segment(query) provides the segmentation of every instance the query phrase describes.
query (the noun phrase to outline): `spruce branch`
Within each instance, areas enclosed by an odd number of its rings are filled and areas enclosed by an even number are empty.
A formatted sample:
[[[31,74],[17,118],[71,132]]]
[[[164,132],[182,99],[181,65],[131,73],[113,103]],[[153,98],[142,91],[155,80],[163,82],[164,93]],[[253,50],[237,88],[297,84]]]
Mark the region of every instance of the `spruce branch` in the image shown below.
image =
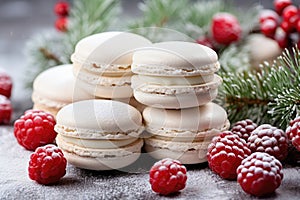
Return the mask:
[[[105,31],[110,28],[113,24],[119,13],[121,9],[119,0],[90,0],[86,1],[80,0],[75,0],[70,14],[69,21],[68,30],[64,38],[65,49],[64,58],[63,57],[64,62],[69,62],[70,57],[74,50],[75,46],[79,40],[87,36]]]
[[[27,88],[31,88],[34,78],[43,71],[51,67],[58,65],[70,63],[70,57],[74,50],[76,43],[81,39],[89,35],[105,31],[112,26],[120,10],[120,0],[87,0],[89,1],[81,0],[74,0],[69,19],[68,31],[65,33],[59,33],[53,30],[51,31],[47,30],[33,37],[28,42],[26,47],[27,57],[29,58],[27,70],[28,75],[25,80]]]
[[[34,36],[27,42],[25,50],[28,60],[28,64],[26,68],[25,84],[26,88],[31,88],[34,79],[38,74],[47,69],[54,66],[59,65],[63,63],[61,56],[63,55],[63,50],[64,48],[62,42],[62,34],[57,33],[56,31],[51,31],[47,30]]]
[[[220,103],[227,108],[230,120],[233,122],[246,118],[250,118],[260,124],[263,123],[268,123],[285,128],[289,121],[299,114],[300,106],[300,50],[296,47],[291,51],[286,49],[283,53],[283,55],[277,58],[273,64],[265,63],[262,67],[261,72],[249,71],[238,72],[232,71],[223,71],[219,74],[223,77],[223,85],[220,90],[220,94],[217,102]]]

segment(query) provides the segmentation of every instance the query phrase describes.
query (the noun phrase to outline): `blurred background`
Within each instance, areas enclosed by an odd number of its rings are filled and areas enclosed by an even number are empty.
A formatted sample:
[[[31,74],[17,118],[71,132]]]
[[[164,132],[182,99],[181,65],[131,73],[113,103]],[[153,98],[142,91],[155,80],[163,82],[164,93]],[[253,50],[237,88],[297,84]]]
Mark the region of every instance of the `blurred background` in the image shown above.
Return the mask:
[[[31,92],[24,89],[24,77],[26,77],[25,70],[27,66],[27,61],[28,59],[25,54],[25,46],[27,41],[37,33],[41,32],[43,30],[54,30],[55,15],[53,11],[53,8],[57,0],[0,0],[0,68],[3,68],[13,79],[14,84],[12,100],[15,110],[23,110],[31,107],[31,103],[30,98]],[[122,18],[131,17],[138,17],[140,13],[138,6],[139,0],[121,0],[123,9],[123,14]],[[267,8],[273,8],[273,0],[234,0],[234,2],[237,7],[246,8],[254,4],[259,4]],[[300,0],[293,0],[294,4],[299,5]]]

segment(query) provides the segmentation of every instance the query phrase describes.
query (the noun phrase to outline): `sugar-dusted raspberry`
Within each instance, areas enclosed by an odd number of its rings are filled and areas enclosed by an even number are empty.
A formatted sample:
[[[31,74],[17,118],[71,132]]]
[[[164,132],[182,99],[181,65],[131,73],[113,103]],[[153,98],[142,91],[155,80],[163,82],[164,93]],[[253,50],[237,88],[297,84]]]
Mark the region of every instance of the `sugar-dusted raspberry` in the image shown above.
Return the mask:
[[[152,167],[150,171],[150,183],[153,191],[160,194],[164,195],[168,195],[179,191],[185,188],[186,181],[187,179],[186,170],[185,166],[180,163],[179,161],[170,159],[171,158],[165,158],[155,163]]]
[[[65,32],[67,31],[67,27],[68,19],[67,17],[59,17],[61,18],[57,18],[57,20],[55,22],[55,27],[58,31]]]
[[[29,150],[34,150],[38,147],[47,144],[53,143],[55,138],[57,134],[54,130],[54,127],[56,123],[54,117],[49,113],[43,111],[35,110],[29,110],[24,113],[25,114],[19,118],[21,119],[16,120],[14,124],[14,134],[19,144]]]
[[[59,16],[60,17],[64,17],[69,15],[69,3],[65,1],[61,1],[61,2],[56,3],[54,7],[54,10],[55,14]]]
[[[286,133],[282,130],[272,126],[268,124],[263,124],[258,127],[253,131],[248,139],[248,146],[252,152],[252,153],[257,152],[264,152],[269,154],[275,157],[280,161],[284,160],[287,156],[288,152],[288,139]]]
[[[8,124],[10,122],[12,114],[12,106],[10,100],[6,97],[2,95],[0,95],[0,124]]]
[[[238,166],[237,173],[238,175],[237,180],[240,185],[245,192],[255,196],[264,196],[273,193],[280,185],[283,178],[282,165],[276,158],[266,153],[258,152],[252,154],[248,157],[244,159],[239,167]]]
[[[274,5],[276,12],[280,15],[281,15],[283,10],[288,6],[292,4],[292,1],[290,0],[274,0]]]
[[[257,128],[257,124],[253,122],[253,121],[249,119],[244,119],[246,120],[243,120],[236,122],[233,126],[231,130],[232,132],[233,133],[237,135],[241,138],[245,140],[246,143],[248,139],[252,132],[253,131]]]
[[[10,76],[4,72],[1,72],[0,70],[0,94],[6,96],[8,98],[12,97],[11,96],[12,88],[13,83],[12,85],[12,80]]]
[[[297,117],[293,120],[292,120],[286,130],[286,133],[289,139],[292,143],[295,148],[299,151],[300,151],[300,116]]]
[[[296,24],[299,18],[298,9],[296,6],[292,5],[291,5],[289,6],[288,6],[284,9],[282,13],[283,21],[287,22],[292,28],[296,28]]]
[[[229,131],[225,131],[218,136],[214,137],[211,144],[209,145],[208,150],[207,156],[210,169],[225,179],[236,179],[237,176],[236,171],[237,167],[240,165],[242,160],[251,154],[251,152],[247,145],[245,141],[236,135]]]
[[[268,9],[264,10],[262,10],[259,16],[259,21],[261,25],[264,21],[269,20],[271,20],[275,22],[276,22],[276,24],[278,23],[280,18],[278,14],[272,10]]]
[[[229,13],[217,13],[217,14],[213,16],[212,23],[212,27],[211,27],[213,39],[219,44],[228,45],[239,40],[241,37],[242,30],[239,22],[235,16]]]
[[[48,184],[52,184],[57,182],[61,179],[60,178],[64,176],[66,172],[66,166],[67,162],[62,152],[57,146],[50,144],[47,145],[42,147],[38,147],[35,152],[31,154],[30,159],[28,170],[30,179],[34,180],[39,183],[47,185]]]

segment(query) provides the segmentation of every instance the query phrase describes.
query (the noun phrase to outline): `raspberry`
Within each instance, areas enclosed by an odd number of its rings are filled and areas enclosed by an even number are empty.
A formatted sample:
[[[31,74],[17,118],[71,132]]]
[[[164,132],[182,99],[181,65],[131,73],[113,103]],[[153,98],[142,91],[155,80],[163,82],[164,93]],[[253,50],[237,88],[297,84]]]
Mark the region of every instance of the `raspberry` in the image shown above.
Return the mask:
[[[212,142],[209,146],[207,155],[209,166],[213,171],[225,179],[236,179],[237,176],[236,171],[237,168],[240,164],[242,160],[252,153],[247,146],[245,141],[236,135],[229,131],[224,131],[220,135],[213,138]]]
[[[9,124],[9,123],[11,119],[12,113],[12,106],[10,100],[5,97],[6,96],[0,95],[0,124]]]
[[[283,130],[279,129],[268,124],[263,124],[256,128],[251,134],[247,141],[248,142],[248,146],[252,152],[252,153],[257,152],[264,152],[269,154],[275,157],[280,161],[284,160],[287,156],[288,152],[288,140],[287,136]]]
[[[261,11],[259,18],[260,23],[261,25],[264,21],[269,20],[273,20],[277,24],[279,20],[279,15],[275,12],[272,10],[266,9],[268,10],[265,10]]]
[[[292,143],[295,148],[299,151],[300,151],[300,116],[297,117],[293,120],[292,120],[286,130],[286,133],[289,139]]]
[[[30,179],[34,180],[39,183],[47,185],[48,184],[52,184],[57,182],[61,179],[60,178],[64,176],[66,172],[66,166],[67,162],[61,150],[57,147],[54,145],[50,144],[42,147],[38,147],[35,152],[31,154],[30,159],[28,170]]]
[[[65,32],[67,31],[67,27],[68,19],[65,17],[60,17],[62,18],[58,18],[55,22],[55,26],[58,31]]]
[[[61,1],[63,2],[59,2],[55,4],[54,9],[55,14],[56,14],[61,17],[64,17],[69,15],[69,3],[67,2]]]
[[[298,16],[298,10],[296,6],[292,5],[291,5],[287,7],[283,10],[282,17],[283,15],[283,21],[285,21],[293,28],[295,28],[299,17]]]
[[[274,0],[274,5],[276,12],[280,15],[281,15],[283,10],[288,6],[292,4],[292,1],[290,0]]]
[[[266,153],[258,152],[252,154],[248,157],[244,159],[239,167],[238,166],[237,173],[238,175],[237,180],[240,185],[245,192],[257,196],[264,196],[273,193],[280,185],[283,178],[282,165],[276,158]]]
[[[253,130],[255,130],[257,128],[257,124],[252,121],[253,120],[247,119],[245,120],[239,121],[234,124],[231,130],[233,134],[235,134],[239,136],[241,138],[245,140],[246,143],[248,139]]]
[[[171,158],[165,158],[155,163],[152,167],[150,171],[150,183],[153,191],[163,195],[168,195],[179,191],[185,188],[185,186],[187,178],[186,173],[186,168],[179,161],[170,159]]]
[[[56,123],[54,117],[50,114],[43,111],[33,110],[29,110],[24,113],[25,114],[19,118],[21,119],[16,120],[14,124],[14,134],[19,144],[26,148],[28,150],[35,150],[37,147],[42,146],[46,144],[53,143],[54,140],[57,134],[54,130],[54,127]]]
[[[239,40],[241,36],[242,31],[239,23],[236,17],[228,13],[219,13],[215,15],[214,14],[212,21],[212,25],[211,30],[212,28],[212,34],[215,41],[220,44],[227,45],[228,45]]]
[[[0,72],[0,94],[6,96],[8,98],[12,97],[11,96],[12,86],[12,81],[11,77],[7,74],[3,72]]]
[[[277,27],[277,25],[275,21],[270,19],[266,20],[260,25],[261,32],[267,37],[273,38],[275,34]]]

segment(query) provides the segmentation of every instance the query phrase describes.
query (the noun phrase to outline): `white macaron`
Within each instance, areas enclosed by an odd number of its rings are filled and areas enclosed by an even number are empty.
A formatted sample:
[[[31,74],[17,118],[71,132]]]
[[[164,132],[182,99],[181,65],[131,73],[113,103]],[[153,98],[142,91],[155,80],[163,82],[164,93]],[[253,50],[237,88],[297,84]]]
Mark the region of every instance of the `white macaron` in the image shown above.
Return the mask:
[[[222,81],[220,77],[214,74],[219,68],[218,56],[212,49],[195,43],[175,41],[171,41],[169,42],[163,42],[154,44],[148,47],[140,48],[135,51],[133,56],[132,71],[137,74],[137,75],[132,78],[132,87],[134,90],[134,95],[137,100],[146,105],[154,107],[172,109],[195,107],[198,106],[203,105],[213,100],[217,95],[218,86],[220,85]]]
[[[49,112],[50,113],[55,116],[60,109],[70,103],[82,100],[94,99],[94,96],[87,93],[79,87],[76,87],[76,79],[72,72],[72,65],[68,64],[64,65],[61,65],[54,67],[48,69],[44,71],[37,76],[34,81],[33,86],[32,100],[34,104],[32,109],[37,109]]]
[[[151,133],[151,137],[145,139],[145,148],[155,159],[160,159],[168,157],[179,160],[185,164],[192,164],[204,162],[206,161],[207,148],[213,137],[226,130],[229,128],[229,122],[227,118],[227,115],[224,109],[216,104],[212,103],[209,103],[203,106],[178,110],[161,109],[150,107],[145,108],[143,112],[143,116],[147,132]]]
[[[106,100],[86,100],[67,105],[58,112],[57,117],[57,122],[55,129],[58,133],[57,142],[58,146],[63,150],[69,163],[81,168],[96,170],[105,170],[122,168],[134,162],[139,157],[143,144],[143,140],[138,137],[144,129],[142,123],[142,117],[139,111],[127,104],[118,101]]]
[[[133,51],[137,48],[148,46],[152,43],[142,36],[126,32],[102,32],[104,33],[95,34],[84,38],[77,43],[75,50],[71,57],[74,68],[74,72],[78,78],[81,84],[79,86],[92,95],[103,98],[127,98],[132,96],[131,81],[131,67]]]

